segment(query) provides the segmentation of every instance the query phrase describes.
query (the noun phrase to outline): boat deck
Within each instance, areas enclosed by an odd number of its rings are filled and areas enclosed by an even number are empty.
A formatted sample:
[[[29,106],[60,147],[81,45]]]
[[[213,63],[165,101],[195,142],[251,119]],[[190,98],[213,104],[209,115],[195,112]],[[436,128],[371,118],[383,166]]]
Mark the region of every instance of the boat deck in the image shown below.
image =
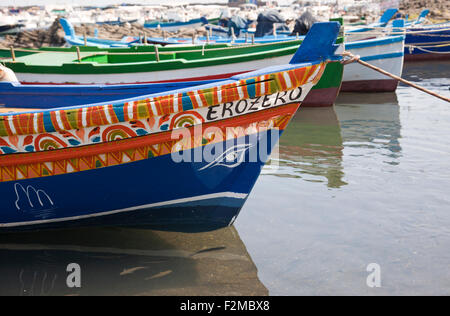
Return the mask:
[[[60,66],[67,63],[72,63],[77,61],[78,57],[76,52],[44,52],[36,54],[32,54],[25,56],[20,57],[20,62],[31,65],[41,65],[56,66]],[[80,52],[80,56],[82,59],[90,56],[103,53],[106,54],[106,51],[100,51],[96,52]]]

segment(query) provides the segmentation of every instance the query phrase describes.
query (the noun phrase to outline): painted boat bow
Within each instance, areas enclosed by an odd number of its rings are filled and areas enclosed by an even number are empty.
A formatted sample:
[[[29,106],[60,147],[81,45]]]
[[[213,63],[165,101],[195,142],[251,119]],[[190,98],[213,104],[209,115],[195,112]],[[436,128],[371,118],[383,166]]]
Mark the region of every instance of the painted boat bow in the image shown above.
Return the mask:
[[[109,103],[0,115],[0,182],[3,206],[0,216],[0,231],[92,225],[139,225],[157,229],[181,231],[196,231],[216,229],[233,223],[255,182],[277,139],[311,88],[319,80],[327,62],[336,49],[333,43],[340,27],[332,22],[319,24],[311,29],[311,36],[294,56],[290,65],[268,68],[218,83]],[[265,156],[252,160],[264,146],[267,150]]]

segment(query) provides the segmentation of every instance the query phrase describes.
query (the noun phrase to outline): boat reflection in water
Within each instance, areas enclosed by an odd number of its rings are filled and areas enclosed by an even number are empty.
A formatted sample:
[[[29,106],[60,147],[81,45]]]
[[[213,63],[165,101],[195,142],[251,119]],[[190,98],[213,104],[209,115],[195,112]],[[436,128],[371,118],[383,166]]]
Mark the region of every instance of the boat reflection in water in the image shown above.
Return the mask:
[[[396,93],[369,93],[365,94],[353,93],[340,93],[334,107],[312,108],[301,107],[289,124],[279,142],[279,156],[272,155],[270,163],[265,166],[262,173],[283,177],[292,177],[301,178],[306,181],[326,183],[329,188],[339,188],[346,185],[343,160],[348,160],[353,156],[365,156],[370,159],[377,159],[381,158],[384,163],[393,164],[399,164],[398,159],[401,155],[401,147],[399,142],[401,125],[399,115],[399,107]]]
[[[340,124],[345,152],[346,162],[352,156],[364,157],[381,161],[384,163],[395,165],[400,164],[398,159],[401,155],[401,148],[399,140],[401,134],[400,111],[396,93],[372,93],[368,94],[346,93],[341,93],[336,101],[335,108]]]
[[[186,234],[127,228],[93,228],[14,234],[0,234],[0,295],[229,295],[268,295],[268,291],[258,278],[256,268],[234,226],[207,233]],[[80,268],[80,288],[69,288],[67,282],[71,285],[76,284],[75,270],[66,268],[72,263],[78,264]]]
[[[343,146],[340,128],[336,113],[333,107],[319,107],[313,108],[301,107],[297,112],[294,118],[292,118],[279,143],[279,159],[275,158],[271,160],[271,164],[265,168],[265,174],[273,174],[279,176],[294,177],[298,177],[310,182],[326,182],[327,186],[331,188],[338,188],[346,184],[343,180],[342,155]],[[277,168],[273,167],[278,163]]]

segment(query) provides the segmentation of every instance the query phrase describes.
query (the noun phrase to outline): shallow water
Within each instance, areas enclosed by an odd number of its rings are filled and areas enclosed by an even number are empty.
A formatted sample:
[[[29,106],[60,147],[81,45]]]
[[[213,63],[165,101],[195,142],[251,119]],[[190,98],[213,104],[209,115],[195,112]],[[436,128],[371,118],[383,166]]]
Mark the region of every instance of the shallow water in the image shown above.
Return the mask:
[[[99,294],[140,295],[306,295],[450,294],[450,196],[450,117],[449,104],[401,84],[396,93],[378,94],[342,94],[334,108],[300,109],[281,138],[278,153],[264,169],[234,227],[202,234],[177,234],[125,228],[102,228],[34,233],[0,235],[0,295],[79,295]],[[450,62],[407,64],[403,77],[449,97]],[[66,282],[70,273],[65,270],[70,262],[81,266],[81,288],[68,288]],[[381,288],[367,287],[366,280],[370,273],[366,269],[370,263],[377,263],[381,270]]]
[[[271,295],[334,294],[352,295],[403,294],[450,294],[450,170],[450,117],[449,104],[412,88],[400,85],[396,93],[378,94],[341,94],[334,108],[320,109],[301,109],[283,136],[280,145],[279,167],[265,168],[265,173],[258,181],[236,224],[242,238],[258,269],[260,279]],[[403,77],[441,94],[450,96],[450,62],[407,64]],[[365,270],[370,263],[378,263],[381,273],[381,288],[369,288],[365,281],[370,273]]]

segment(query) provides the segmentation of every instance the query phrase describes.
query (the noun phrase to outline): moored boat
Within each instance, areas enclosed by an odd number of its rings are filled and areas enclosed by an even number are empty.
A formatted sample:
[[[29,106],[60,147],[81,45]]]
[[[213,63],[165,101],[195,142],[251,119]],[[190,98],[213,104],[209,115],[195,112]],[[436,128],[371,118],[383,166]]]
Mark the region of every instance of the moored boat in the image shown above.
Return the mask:
[[[405,61],[441,60],[450,59],[450,23],[443,23],[441,24],[428,25],[411,27],[406,30],[405,49]]]
[[[15,62],[4,62],[8,67],[14,70],[21,83],[30,84],[152,84],[171,83],[193,81],[204,81],[209,82],[228,78],[234,75],[251,71],[264,67],[268,64],[279,65],[287,63],[302,41],[289,41],[289,42],[254,45],[232,46],[219,47],[211,46],[185,47],[185,51],[177,49],[173,51],[166,47],[159,52],[159,62],[156,56],[155,47],[151,47],[152,53],[142,46],[135,48],[111,48],[107,51],[102,51],[98,48],[86,48],[81,50],[81,60],[77,61],[77,55],[72,48],[39,53],[17,58]],[[322,79],[305,100],[304,106],[332,106],[337,95],[342,81],[343,67],[339,62],[335,61],[328,64]],[[14,88],[20,95],[20,89],[30,97],[31,89],[3,85],[3,93],[9,94],[9,99],[13,98]],[[104,89],[100,87],[99,93],[108,94],[112,88]],[[343,40],[339,37],[338,42],[341,46],[339,50],[343,52]],[[62,90],[54,90],[54,96],[63,94]],[[89,93],[92,89],[80,90],[82,95]],[[147,86],[135,92],[139,93],[152,87]],[[140,87],[134,86],[127,90],[120,90],[129,92]],[[132,50],[137,53],[125,53]],[[47,90],[46,95],[53,94]],[[74,101],[80,98],[75,96]]]
[[[7,35],[15,34],[21,31],[25,25],[23,24],[18,23],[16,24],[8,24],[0,25],[0,36]]]
[[[104,48],[113,47],[127,47],[136,42],[139,40],[133,40],[131,39],[119,41],[98,38],[96,37],[87,37],[76,35],[75,31],[71,23],[67,20],[61,17],[59,21],[65,33],[64,38],[69,45],[74,46],[92,46]]]
[[[345,44],[346,50],[351,52],[354,55],[359,55],[362,60],[393,74],[400,77],[403,69],[404,49],[405,36],[390,36],[386,37],[348,43]],[[357,63],[353,63],[345,65],[341,91],[346,92],[391,92],[397,89],[398,81],[369,68],[363,66]]]
[[[89,105],[1,115],[0,126],[0,182],[3,207],[0,217],[0,231],[51,228],[91,225],[137,225],[164,230],[183,231],[199,231],[216,229],[232,224],[248,196],[275,142],[306,95],[320,77],[336,49],[334,43],[339,30],[339,24],[330,22],[315,25],[288,65],[276,66],[237,76],[222,82],[125,100]]]
[[[193,19],[185,22],[180,21],[172,22],[150,21],[146,22],[144,25],[145,28],[152,29],[159,29],[173,32],[183,28],[196,28],[209,23],[208,19],[204,17]],[[211,19],[212,24],[213,23],[219,20],[218,19],[218,18]]]

